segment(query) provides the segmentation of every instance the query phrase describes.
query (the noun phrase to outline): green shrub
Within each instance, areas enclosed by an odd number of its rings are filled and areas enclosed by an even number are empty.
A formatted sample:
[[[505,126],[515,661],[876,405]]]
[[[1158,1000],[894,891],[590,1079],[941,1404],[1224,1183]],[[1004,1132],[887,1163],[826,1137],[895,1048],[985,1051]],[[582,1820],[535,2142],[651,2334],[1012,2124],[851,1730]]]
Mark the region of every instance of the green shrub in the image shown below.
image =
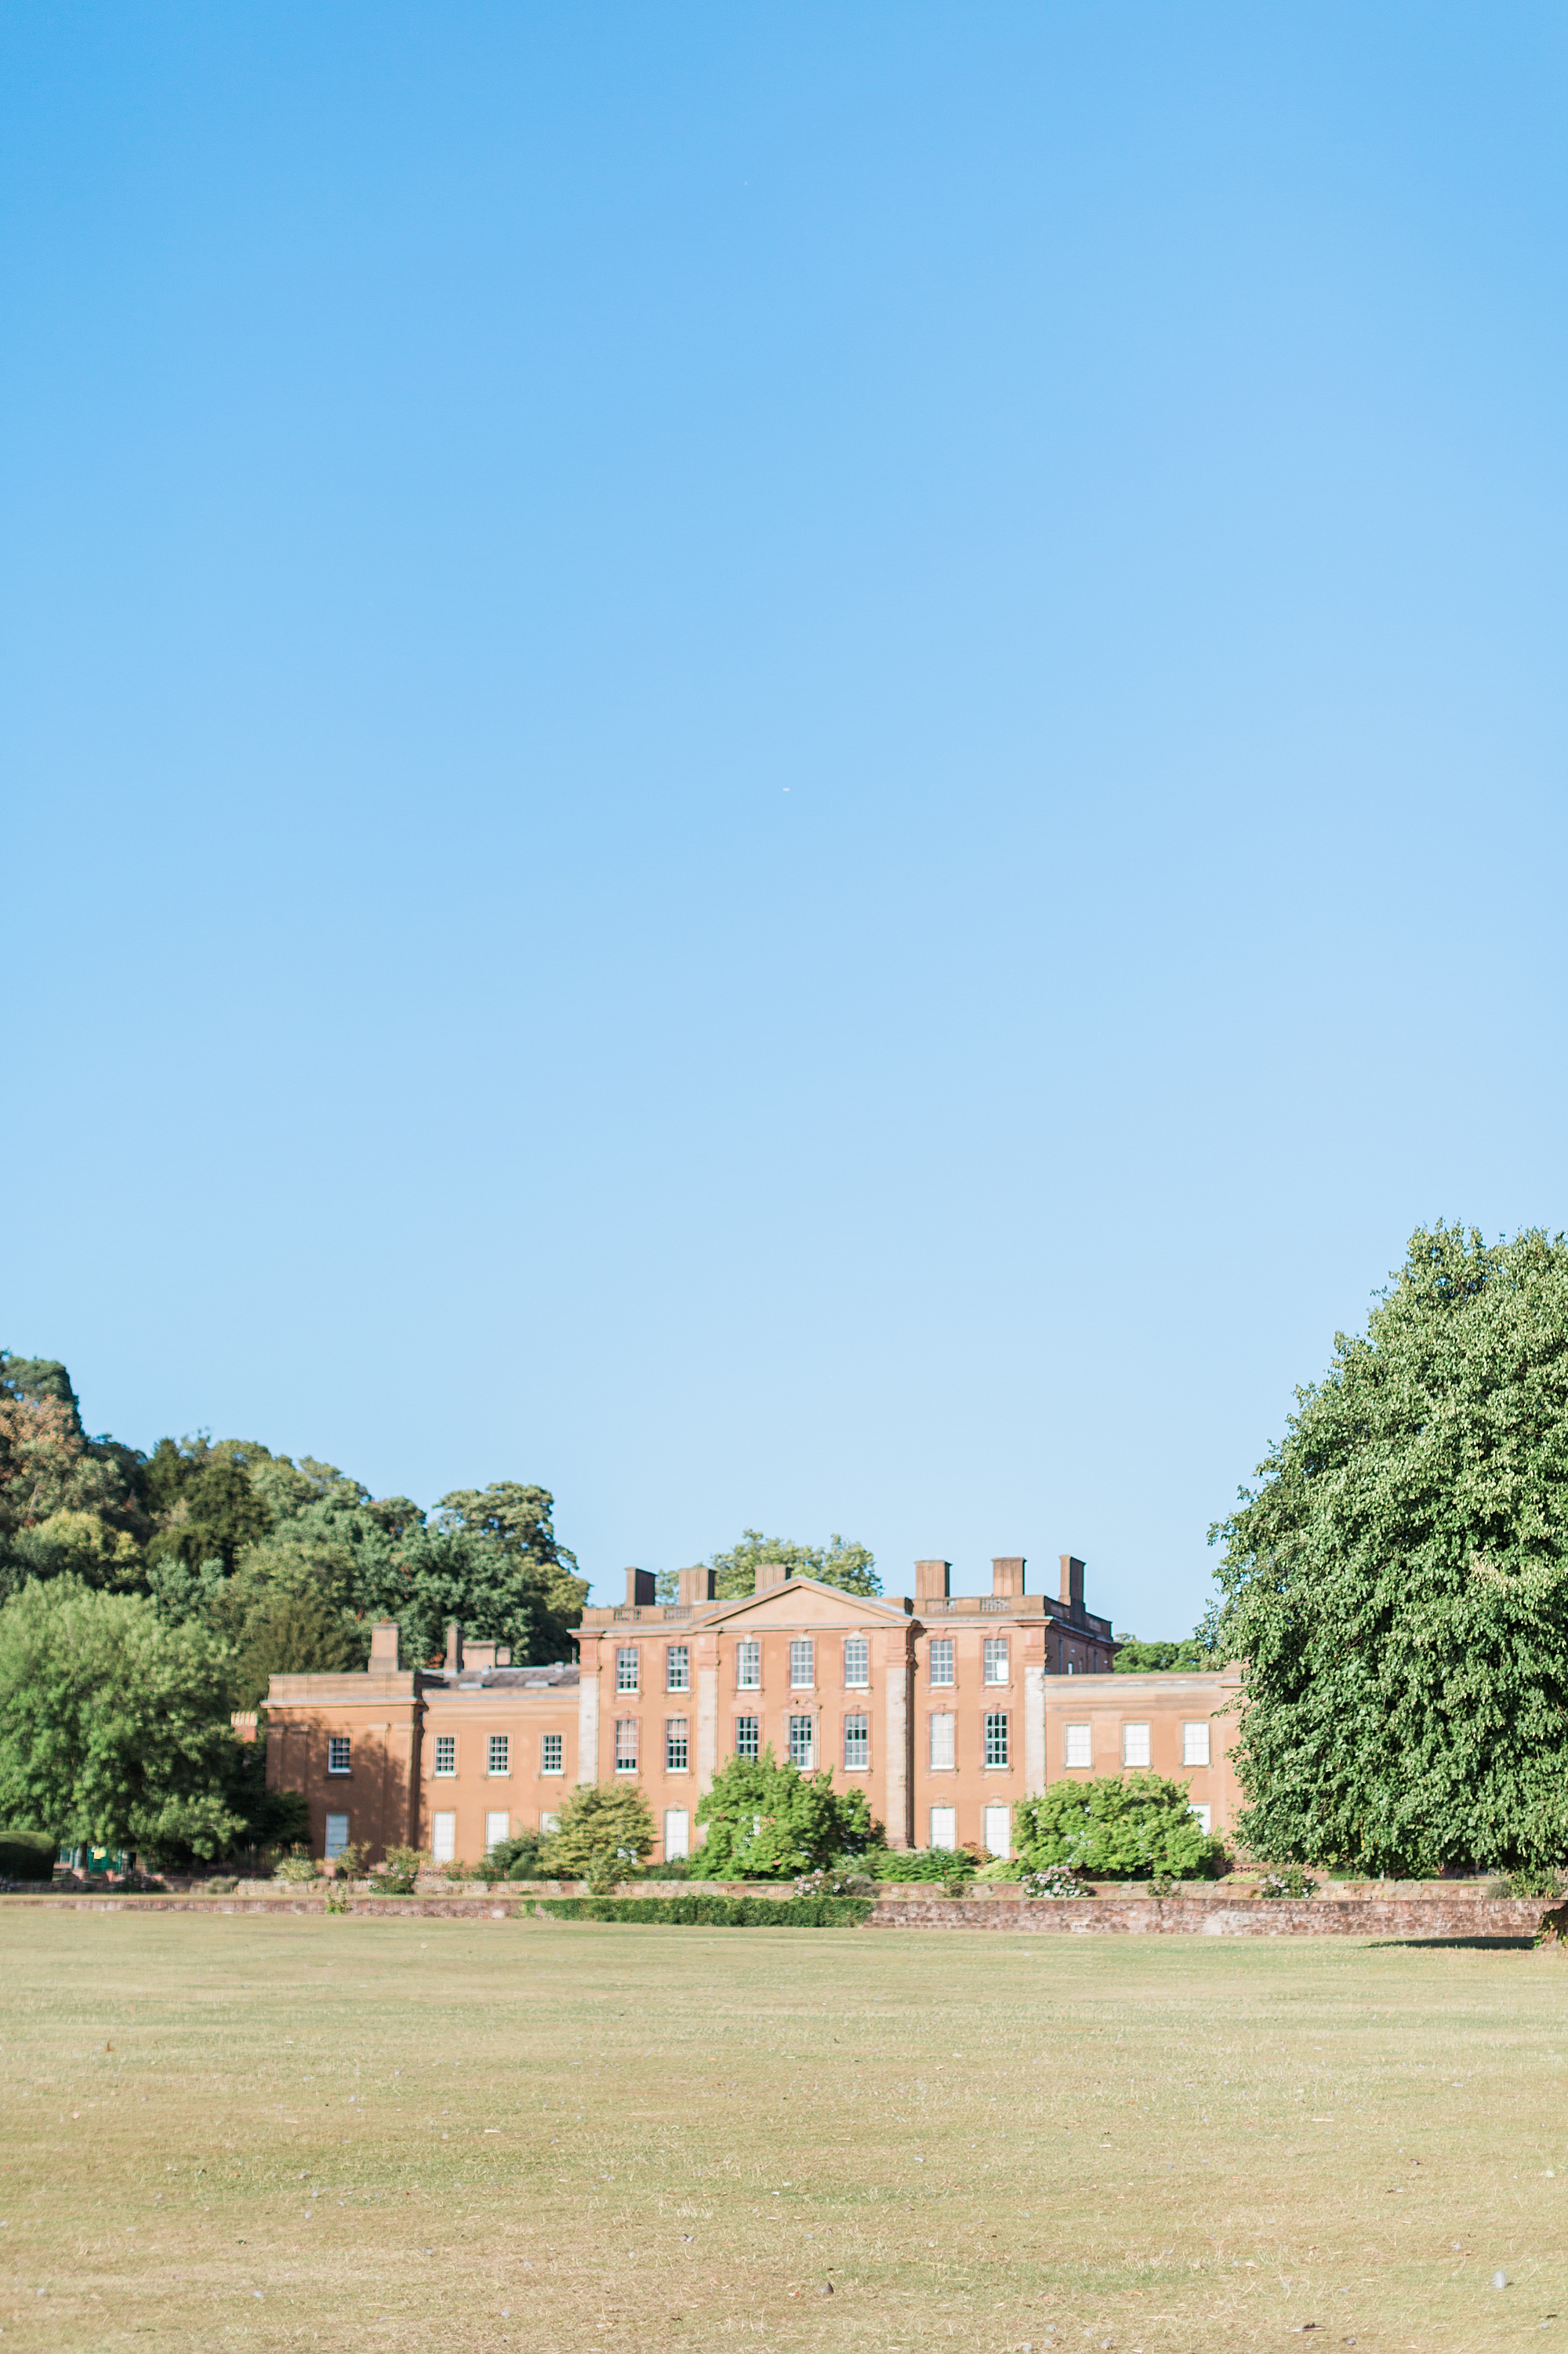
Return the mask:
[[[1042,1796],[1021,1802],[1014,1815],[1014,1840],[1020,1853],[1032,1871],[1061,1863],[1095,1879],[1148,1878],[1156,1872],[1177,1880],[1202,1877],[1217,1872],[1224,1859],[1223,1842],[1202,1831],[1192,1812],[1183,1786],[1150,1771],[1054,1784]]]
[[[653,1819],[641,1789],[634,1783],[581,1784],[571,1791],[561,1809],[557,1827],[541,1845],[536,1868],[551,1877],[583,1878],[599,1886],[610,1885],[641,1862],[657,1838]]]
[[[543,1835],[535,1829],[525,1829],[489,1848],[485,1867],[487,1875],[508,1879],[522,1879],[538,1876],[538,1855],[543,1843]]]
[[[882,1831],[873,1821],[866,1797],[859,1789],[834,1790],[831,1770],[803,1776],[793,1765],[778,1763],[769,1748],[758,1759],[730,1758],[698,1804],[697,1822],[706,1829],[700,1857],[705,1876],[715,1879],[781,1879],[863,1857],[881,1846]]]
[[[865,1857],[863,1868],[879,1881],[903,1882],[940,1882],[952,1893],[969,1886],[976,1876],[978,1858],[970,1850],[927,1849],[904,1851],[879,1850]]]
[[[874,1907],[869,1900],[850,1897],[731,1898],[695,1893],[668,1898],[579,1897],[538,1900],[537,1912],[556,1918],[655,1925],[724,1927],[821,1927],[863,1925]]]
[[[290,1883],[314,1882],[319,1877],[316,1861],[302,1846],[295,1845],[288,1855],[279,1860],[274,1868],[274,1880]]]
[[[58,1842],[45,1835],[10,1829],[0,1836],[0,1879],[30,1882],[48,1882],[52,1877]]]
[[[414,1893],[422,1859],[418,1850],[408,1846],[395,1846],[387,1851],[384,1869],[376,1877],[377,1892],[393,1894],[409,1894]]]

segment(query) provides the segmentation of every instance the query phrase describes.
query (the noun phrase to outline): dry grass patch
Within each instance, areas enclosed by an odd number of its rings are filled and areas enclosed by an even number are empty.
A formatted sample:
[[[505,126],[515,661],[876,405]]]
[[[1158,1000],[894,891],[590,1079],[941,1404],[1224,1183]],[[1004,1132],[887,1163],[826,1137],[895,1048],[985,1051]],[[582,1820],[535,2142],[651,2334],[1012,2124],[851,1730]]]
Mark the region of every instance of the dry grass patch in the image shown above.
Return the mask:
[[[0,2321],[9,2349],[385,2349],[574,2354],[582,2348],[932,2349],[1240,2349],[1295,2343],[1485,2350],[1566,2333],[1568,1956],[1496,1948],[877,1932],[715,1932],[509,1922],[56,1914],[0,1907],[5,2065]]]

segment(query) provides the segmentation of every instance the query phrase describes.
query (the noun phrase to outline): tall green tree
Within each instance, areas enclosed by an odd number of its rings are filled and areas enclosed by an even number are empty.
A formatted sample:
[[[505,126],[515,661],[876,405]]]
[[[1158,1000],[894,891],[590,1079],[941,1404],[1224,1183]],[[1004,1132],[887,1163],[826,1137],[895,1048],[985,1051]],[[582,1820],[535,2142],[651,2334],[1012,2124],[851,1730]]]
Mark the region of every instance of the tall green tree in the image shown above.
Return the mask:
[[[756,1569],[761,1564],[780,1564],[793,1575],[807,1575],[853,1595],[874,1596],[883,1591],[872,1553],[864,1545],[834,1533],[826,1546],[802,1546],[791,1541],[767,1537],[759,1531],[747,1527],[734,1548],[715,1554],[710,1564],[716,1572],[715,1589],[719,1598],[736,1598],[754,1591]]]
[[[245,1826],[244,1812],[228,1797],[245,1768],[228,1722],[229,1663],[222,1646],[200,1627],[171,1628],[146,1598],[93,1591],[69,1576],[31,1584],[0,1607],[0,1819],[74,1844],[95,1843],[155,1852],[173,1849],[208,1857],[223,1852]]]
[[[530,1595],[528,1635],[522,1637],[521,1625],[510,1639],[527,1641],[529,1659],[563,1660],[572,1657],[570,1631],[579,1624],[591,1583],[581,1575],[575,1554],[558,1542],[553,1528],[553,1496],[541,1487],[503,1480],[480,1490],[459,1490],[440,1499],[434,1524],[441,1534],[460,1534],[488,1549],[504,1566],[496,1585]],[[476,1624],[469,1630],[478,1635],[483,1631]]]
[[[1446,1865],[1540,1866],[1568,1861],[1568,1244],[1537,1230],[1489,1246],[1476,1231],[1441,1225],[1413,1235],[1405,1261],[1358,1336],[1337,1335],[1330,1371],[1298,1393],[1286,1435],[1212,1539],[1224,1542],[1211,1638],[1245,1665],[1245,1698],[1234,1756],[1248,1799],[1237,1828],[1253,1851],[1268,1861],[1340,1863],[1372,1873],[1430,1873]]]
[[[823,1867],[847,1857],[857,1857],[883,1840],[863,1793],[856,1788],[834,1790],[831,1770],[806,1776],[766,1749],[759,1759],[729,1758],[698,1804],[697,1820],[706,1830],[700,1852],[705,1872],[711,1877],[780,1877]]]

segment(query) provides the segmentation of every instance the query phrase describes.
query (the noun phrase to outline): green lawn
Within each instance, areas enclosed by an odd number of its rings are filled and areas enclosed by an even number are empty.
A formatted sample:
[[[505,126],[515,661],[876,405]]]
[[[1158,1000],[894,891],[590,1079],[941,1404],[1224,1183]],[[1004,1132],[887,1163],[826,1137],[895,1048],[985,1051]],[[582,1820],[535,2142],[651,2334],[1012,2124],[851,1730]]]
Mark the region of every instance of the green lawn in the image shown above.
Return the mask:
[[[53,1914],[0,1903],[5,2064],[0,2325],[10,2349],[1100,2349],[1207,2354],[1289,2343],[1306,2323],[1319,2345],[1482,2349],[1568,2336],[1568,1955],[1492,1948],[949,1933],[703,1931],[515,1922]]]

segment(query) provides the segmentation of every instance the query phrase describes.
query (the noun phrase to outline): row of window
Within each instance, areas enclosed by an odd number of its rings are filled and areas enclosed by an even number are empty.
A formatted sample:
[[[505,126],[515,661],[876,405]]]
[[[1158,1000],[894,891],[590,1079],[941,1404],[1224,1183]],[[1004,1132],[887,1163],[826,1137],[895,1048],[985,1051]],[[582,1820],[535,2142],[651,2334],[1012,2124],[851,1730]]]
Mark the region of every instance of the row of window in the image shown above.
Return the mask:
[[[454,1778],[458,1771],[458,1743],[456,1734],[437,1734],[433,1746],[433,1774],[438,1778]],[[486,1737],[486,1772],[492,1778],[510,1776],[510,1735],[493,1733]],[[540,1737],[540,1772],[545,1775],[561,1775],[564,1771],[564,1735],[555,1732]],[[327,1741],[329,1776],[348,1776],[352,1771],[351,1736],[333,1735]]]
[[[1121,1727],[1121,1764],[1131,1768],[1148,1768],[1151,1761],[1151,1728],[1148,1723],[1124,1722]],[[1094,1761],[1094,1729],[1091,1723],[1066,1723],[1064,1728],[1064,1765],[1068,1767],[1092,1768]],[[1185,1766],[1208,1766],[1211,1762],[1211,1727],[1209,1720],[1188,1721],[1182,1723],[1181,1764]]]
[[[843,1689],[866,1691],[870,1685],[869,1642],[864,1637],[850,1637],[842,1641],[842,1673]],[[804,1637],[789,1641],[789,1687],[794,1690],[816,1689],[816,1639]],[[927,1662],[927,1682],[934,1688],[950,1688],[956,1683],[955,1646],[953,1638],[935,1638],[928,1644]],[[664,1690],[668,1694],[691,1691],[691,1649],[688,1644],[672,1644],[664,1647]],[[761,1690],[761,1641],[747,1638],[736,1644],[736,1686],[740,1691]],[[1010,1645],[1007,1638],[987,1638],[983,1643],[983,1679],[987,1685],[1006,1685],[1010,1675]],[[619,1646],[616,1656],[616,1690],[621,1694],[640,1691],[641,1645]]]
[[[955,1769],[957,1716],[939,1711],[928,1716],[928,1765],[934,1772]],[[843,1766],[846,1772],[869,1769],[869,1715],[852,1713],[843,1719]],[[802,1769],[815,1770],[817,1740],[815,1717],[802,1714],[789,1718],[789,1761]],[[1005,1712],[988,1712],[984,1718],[984,1764],[991,1768],[1010,1765],[1009,1718]],[[1121,1727],[1121,1763],[1128,1768],[1148,1768],[1151,1756],[1151,1728],[1149,1723],[1125,1722]],[[1093,1724],[1076,1722],[1064,1726],[1064,1765],[1069,1768],[1092,1768],[1094,1759]],[[1211,1725],[1205,1719],[1182,1723],[1181,1766],[1208,1766],[1211,1761]],[[684,1772],[689,1765],[689,1720],[683,1715],[665,1720],[665,1771]],[[639,1720],[622,1717],[615,1725],[615,1771],[635,1774],[639,1762]],[[753,1759],[761,1754],[760,1718],[744,1714],[735,1719],[735,1754]],[[435,1736],[433,1769],[436,1778],[452,1778],[458,1772],[457,1735],[447,1734]],[[487,1775],[504,1777],[510,1774],[510,1738],[503,1733],[486,1736]],[[546,1733],[540,1739],[540,1773],[553,1776],[564,1773],[564,1735]],[[351,1739],[334,1734],[328,1739],[328,1775],[345,1776],[351,1772]]]

